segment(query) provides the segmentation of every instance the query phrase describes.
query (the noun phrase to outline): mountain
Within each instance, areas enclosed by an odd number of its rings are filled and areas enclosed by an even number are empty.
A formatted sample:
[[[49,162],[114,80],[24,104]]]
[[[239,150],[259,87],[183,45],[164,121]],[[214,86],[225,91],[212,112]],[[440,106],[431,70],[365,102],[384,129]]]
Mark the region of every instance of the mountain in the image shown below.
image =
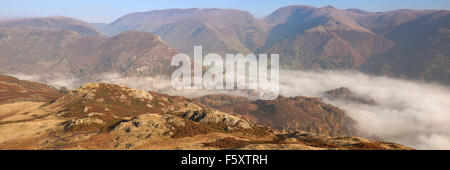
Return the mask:
[[[372,73],[415,79],[438,82],[446,84],[450,84],[450,11],[435,11],[435,12],[423,14],[409,21],[399,25],[386,34],[385,36],[394,41],[397,45],[392,48],[385,53],[372,57],[363,67],[364,71]]]
[[[431,10],[411,10],[407,9],[390,11],[384,12],[378,12],[374,13],[370,12],[358,12],[354,9],[349,11],[355,12],[362,15],[356,15],[358,16],[353,18],[362,26],[367,28],[375,33],[385,36],[391,32],[397,27],[401,25],[428,14],[434,13],[439,11]]]
[[[178,9],[160,10],[128,14],[109,24],[92,24],[107,35],[114,35],[127,30],[131,30],[151,32],[160,36],[173,47],[185,53],[192,54],[194,45],[203,45],[204,53],[217,53],[222,54],[239,52],[246,54],[251,52],[262,53],[276,53],[281,55],[281,65],[296,69],[314,69],[323,68],[327,69],[340,68],[347,68],[356,69],[367,61],[371,55],[382,53],[394,45],[392,41],[371,31],[358,23],[355,17],[362,15],[349,10],[340,10],[330,6],[319,8],[307,6],[288,6],[278,10],[263,19],[256,19],[247,12],[234,10],[218,9]]]
[[[44,84],[28,81],[20,80],[12,76],[0,75],[0,104],[4,104],[18,102],[23,102],[27,101],[34,102],[48,102],[56,99],[62,96],[64,94],[52,87],[48,86]]]
[[[341,10],[330,6],[319,8],[304,6],[289,6],[280,9],[263,19],[273,26],[264,45],[255,52],[260,53],[280,53],[280,64],[291,69],[354,69],[376,74],[427,81],[434,81],[446,84],[450,84],[449,43],[448,39],[450,27],[449,23],[450,11],[440,10],[400,10],[374,13],[355,9]]]
[[[34,107],[23,107],[31,103],[18,102],[14,103],[17,109],[12,112],[5,112],[10,104],[0,105],[0,149],[120,149],[218,149],[242,149],[246,150],[259,149],[268,149],[272,150],[283,149],[357,149],[384,150],[388,149],[403,150],[409,150],[410,148],[394,143],[368,140],[355,137],[331,137],[298,131],[290,133],[279,133],[249,121],[238,115],[226,113],[204,106],[184,97],[173,96],[133,89],[118,85],[99,83],[90,83],[71,91],[56,100],[45,103],[32,103]]]
[[[76,32],[82,35],[100,35],[101,33],[94,28],[89,24],[72,18],[62,17],[47,17],[45,18],[29,18],[10,20],[2,22],[0,22],[0,27],[8,27],[12,28],[17,27],[25,27],[42,28],[60,30],[68,30]]]
[[[13,28],[0,27],[0,49],[1,53],[0,64],[0,73],[12,73],[50,75],[55,74],[72,77],[81,78],[95,78],[98,74],[107,73],[118,73],[122,75],[131,76],[149,75],[168,76],[175,68],[170,66],[172,56],[178,53],[158,37],[150,33],[128,31],[110,38],[101,36],[83,35],[73,31],[28,27],[11,27]]]
[[[337,9],[331,6],[319,8],[308,6],[288,6],[279,9],[262,19],[255,19],[249,12],[227,9],[173,9],[134,13],[122,17],[110,24],[92,24],[107,35],[117,35],[109,38],[104,37],[89,24],[71,18],[59,17],[17,19],[0,22],[1,73],[17,73],[21,71],[28,73],[43,73],[56,71],[61,74],[79,77],[104,72],[116,72],[128,75],[156,75],[169,73],[170,69],[162,64],[168,61],[167,56],[174,56],[176,50],[192,55],[194,45],[203,45],[203,54],[212,52],[219,53],[279,53],[281,68],[306,70],[337,69],[350,69],[363,71],[367,73],[450,84],[449,41],[449,11],[441,10],[400,10],[384,12],[369,12],[356,9]],[[129,30],[150,32],[158,35],[169,44],[146,53],[142,42],[159,41],[159,37],[145,36],[138,36],[128,33],[122,36],[131,36],[120,40],[134,42],[134,47],[126,46],[124,42],[114,41],[120,45],[110,43],[120,34]],[[148,62],[142,61],[150,58],[157,60]],[[110,52],[113,45],[118,51]],[[145,40],[140,37],[146,37],[153,40]],[[150,43],[146,46],[156,45]]]
[[[297,97],[286,98],[281,96],[274,100],[265,101],[261,100],[252,101],[244,97],[221,95],[209,95],[196,98],[195,101],[227,113],[232,113],[241,115],[249,119],[254,121],[281,131],[303,131],[331,136],[353,136],[357,135],[357,131],[355,127],[356,123],[352,118],[348,117],[344,111],[336,107],[323,103],[319,98]]]
[[[394,46],[394,43],[390,40],[373,32],[365,27],[361,26],[354,18],[361,14],[339,9],[329,6],[321,8],[317,8],[308,6],[290,6],[281,8],[264,18],[265,21],[273,26],[264,45],[255,52],[260,53],[273,53],[280,54],[280,64],[291,69],[357,69],[369,59],[372,55],[382,53]]]
[[[441,10],[401,10],[373,13],[354,9],[342,10],[331,7],[316,8],[307,6],[290,6],[279,9],[265,18],[266,22],[273,25],[265,45],[258,49],[256,53],[278,53],[282,56],[280,60],[282,65],[291,69],[352,69],[361,70],[367,73],[420,80],[439,82],[445,84],[450,84],[449,43],[449,11]]]
[[[193,54],[193,47],[196,45],[202,45],[205,53],[210,53],[212,52],[222,54],[235,53],[239,52],[244,53],[248,53],[255,49],[263,44],[266,37],[266,28],[265,24],[262,20],[256,19],[249,13],[245,11],[222,9],[200,9],[195,8],[191,9],[176,9],[160,10],[145,12],[133,13],[123,16],[107,26],[100,24],[94,24],[96,27],[107,35],[115,35],[126,30],[130,30],[150,32],[155,34],[161,36],[163,40],[167,42],[176,49],[191,55]]]

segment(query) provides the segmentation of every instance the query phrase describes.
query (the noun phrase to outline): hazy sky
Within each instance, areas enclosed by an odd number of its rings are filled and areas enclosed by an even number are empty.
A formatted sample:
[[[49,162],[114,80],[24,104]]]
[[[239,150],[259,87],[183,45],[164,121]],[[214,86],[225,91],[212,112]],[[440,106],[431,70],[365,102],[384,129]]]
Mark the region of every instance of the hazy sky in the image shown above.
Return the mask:
[[[244,10],[251,12],[256,17],[263,17],[269,14],[278,8],[289,5],[309,5],[317,7],[321,7],[329,5],[342,9],[351,8],[357,8],[369,11],[385,11],[399,9],[450,9],[450,0],[1,0],[0,5],[0,17],[32,17],[55,16],[63,16],[72,17],[89,22],[111,22],[120,17],[131,12],[146,11],[158,9],[179,8],[228,8]]]

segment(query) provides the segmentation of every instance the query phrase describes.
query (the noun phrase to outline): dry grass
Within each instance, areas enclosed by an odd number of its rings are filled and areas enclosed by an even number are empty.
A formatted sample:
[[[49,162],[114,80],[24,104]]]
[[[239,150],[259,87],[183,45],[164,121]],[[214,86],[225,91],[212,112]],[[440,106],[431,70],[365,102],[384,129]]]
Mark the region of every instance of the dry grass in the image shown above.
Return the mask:
[[[203,144],[207,147],[225,148],[238,148],[246,146],[253,143],[250,143],[252,142],[241,140],[239,140],[232,137],[226,137],[228,138],[219,139],[213,142],[209,143],[207,143]]]
[[[176,138],[191,137],[199,135],[207,134],[209,133],[223,131],[223,130],[219,124],[200,124],[196,122],[189,120],[186,119],[185,122],[185,126],[180,127],[176,126],[173,126],[176,128],[171,131],[175,134],[171,137]]]
[[[280,137],[277,137],[272,140],[268,141],[248,140],[243,140],[237,139],[233,137],[227,137],[225,138],[216,140],[216,141],[208,143],[204,143],[204,146],[208,147],[212,147],[226,149],[231,149],[240,148],[253,144],[284,144],[286,143],[284,138]]]

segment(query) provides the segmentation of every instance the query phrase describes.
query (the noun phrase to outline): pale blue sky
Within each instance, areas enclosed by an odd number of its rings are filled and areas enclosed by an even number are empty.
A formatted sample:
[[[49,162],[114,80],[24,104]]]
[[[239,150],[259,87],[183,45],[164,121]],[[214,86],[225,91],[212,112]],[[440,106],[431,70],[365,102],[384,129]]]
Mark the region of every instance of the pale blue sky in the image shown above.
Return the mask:
[[[110,22],[124,15],[132,12],[147,11],[159,9],[178,8],[228,8],[244,10],[248,11],[256,17],[260,18],[269,14],[278,8],[289,5],[309,5],[319,7],[330,5],[340,9],[357,8],[369,11],[385,11],[399,9],[443,9],[450,10],[450,0],[2,0],[0,3],[0,17],[32,17],[55,16],[63,16],[72,17],[89,22]]]

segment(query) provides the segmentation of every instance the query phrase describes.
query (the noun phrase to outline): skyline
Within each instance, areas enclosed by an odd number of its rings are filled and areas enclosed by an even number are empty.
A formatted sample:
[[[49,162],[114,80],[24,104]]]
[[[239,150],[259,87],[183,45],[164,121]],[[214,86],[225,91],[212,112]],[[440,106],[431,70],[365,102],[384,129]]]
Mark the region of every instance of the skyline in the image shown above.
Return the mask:
[[[248,0],[244,1],[240,0],[175,0],[168,1],[158,0],[147,1],[137,0],[120,1],[122,0],[97,0],[93,2],[86,0],[67,0],[63,1],[57,0],[42,0],[38,1],[28,0],[5,0],[0,7],[0,17],[7,18],[41,17],[54,16],[61,16],[70,17],[93,23],[109,23],[129,13],[176,8],[213,8],[234,9],[247,11],[257,18],[262,18],[282,7],[292,5],[307,5],[317,7],[322,7],[330,5],[340,9],[356,8],[372,12],[380,12],[401,9],[423,9],[450,10],[450,1],[446,0],[411,0],[406,3],[402,1],[379,0],[375,2],[370,0],[282,0],[275,1],[271,0]]]

